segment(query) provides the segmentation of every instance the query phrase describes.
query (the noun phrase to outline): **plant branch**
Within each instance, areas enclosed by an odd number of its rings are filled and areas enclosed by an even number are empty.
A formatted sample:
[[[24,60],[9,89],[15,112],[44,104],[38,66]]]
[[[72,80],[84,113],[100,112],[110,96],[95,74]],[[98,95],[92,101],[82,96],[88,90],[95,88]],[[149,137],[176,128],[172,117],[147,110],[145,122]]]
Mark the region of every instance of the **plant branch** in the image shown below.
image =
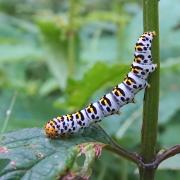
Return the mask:
[[[143,161],[142,163],[141,158],[137,153],[133,153],[126,150],[114,141],[106,132],[101,126],[98,126],[104,134],[106,134],[107,137],[109,142],[109,143],[104,147],[108,150],[115,153],[120,156],[123,157],[128,160],[132,162],[133,162],[138,165],[138,167],[144,166],[143,165]]]
[[[154,164],[158,167],[159,164],[163,161],[171,157],[180,153],[180,145],[176,145],[166,150],[160,154],[158,154],[154,162]]]
[[[141,166],[142,166],[143,163],[142,162],[140,157],[137,153],[133,153],[126,150],[118,145],[114,145],[116,146],[107,146],[105,147],[106,149],[111,151],[124,158],[130,161],[135,163],[136,165]]]
[[[142,161],[142,157],[136,153],[133,153],[129,152],[117,144],[113,141],[114,145],[112,146],[106,146],[106,149],[111,151],[122,157],[123,157],[128,160],[135,163],[138,167],[144,169],[149,170],[153,170],[157,169],[157,168],[160,164],[160,163],[169,158],[178,154],[180,154],[180,145],[177,145],[170,148],[161,153],[156,156],[155,160],[149,163],[146,163]]]
[[[77,2],[74,0],[70,0],[69,3],[70,3],[69,12],[69,20],[68,37],[68,59],[69,71],[69,75],[72,75],[74,73],[75,69],[76,53],[75,54],[76,46],[75,42],[76,40],[75,23],[75,20],[77,12],[75,11],[77,11],[76,4]]]

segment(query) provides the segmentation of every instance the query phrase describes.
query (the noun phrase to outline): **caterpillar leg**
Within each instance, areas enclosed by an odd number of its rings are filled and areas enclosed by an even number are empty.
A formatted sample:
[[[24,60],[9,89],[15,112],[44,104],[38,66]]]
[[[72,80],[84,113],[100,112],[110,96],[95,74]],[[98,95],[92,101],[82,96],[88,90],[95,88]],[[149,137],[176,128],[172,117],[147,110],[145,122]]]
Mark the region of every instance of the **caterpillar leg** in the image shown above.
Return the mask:
[[[157,67],[157,64],[152,64],[150,70],[149,68],[150,73],[154,72]]]
[[[133,98],[131,102],[135,104],[136,102],[137,101]]]

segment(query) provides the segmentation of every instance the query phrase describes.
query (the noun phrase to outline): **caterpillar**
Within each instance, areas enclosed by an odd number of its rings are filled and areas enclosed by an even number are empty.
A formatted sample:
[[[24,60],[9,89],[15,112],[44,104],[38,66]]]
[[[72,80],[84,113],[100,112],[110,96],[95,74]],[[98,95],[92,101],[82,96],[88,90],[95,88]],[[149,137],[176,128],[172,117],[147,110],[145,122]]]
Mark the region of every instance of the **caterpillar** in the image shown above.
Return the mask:
[[[94,123],[101,121],[102,118],[113,114],[117,114],[122,106],[129,103],[133,103],[135,95],[141,90],[149,86],[147,79],[150,73],[151,73],[156,69],[157,65],[152,63],[151,47],[153,38],[155,36],[155,32],[144,32],[139,38],[135,46],[134,60],[131,66],[131,70],[124,79],[123,82],[114,87],[112,91],[102,97],[96,102],[92,103],[88,106],[81,110],[77,112],[70,114],[59,116],[47,122],[45,126],[45,134],[50,138],[56,138],[62,136],[66,134],[72,134],[77,132],[81,129],[83,129]]]

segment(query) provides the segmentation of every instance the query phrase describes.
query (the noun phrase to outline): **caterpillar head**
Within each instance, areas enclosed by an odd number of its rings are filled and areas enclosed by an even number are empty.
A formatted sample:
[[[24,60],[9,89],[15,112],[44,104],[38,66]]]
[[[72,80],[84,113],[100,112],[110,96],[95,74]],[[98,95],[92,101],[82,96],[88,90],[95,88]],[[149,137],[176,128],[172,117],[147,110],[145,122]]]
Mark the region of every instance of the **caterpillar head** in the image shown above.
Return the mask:
[[[48,121],[44,128],[45,132],[46,135],[51,138],[56,138],[58,135],[58,131],[56,126],[56,122],[53,120],[49,120],[51,121]]]
[[[144,52],[149,51],[151,50],[151,46],[152,40],[155,35],[155,34],[154,30],[153,32],[146,32],[141,35],[136,44],[135,49],[136,52]]]
[[[155,31],[151,32],[144,32],[140,37],[137,42],[138,43],[143,43],[143,45],[147,47],[151,45],[153,37],[156,35]]]

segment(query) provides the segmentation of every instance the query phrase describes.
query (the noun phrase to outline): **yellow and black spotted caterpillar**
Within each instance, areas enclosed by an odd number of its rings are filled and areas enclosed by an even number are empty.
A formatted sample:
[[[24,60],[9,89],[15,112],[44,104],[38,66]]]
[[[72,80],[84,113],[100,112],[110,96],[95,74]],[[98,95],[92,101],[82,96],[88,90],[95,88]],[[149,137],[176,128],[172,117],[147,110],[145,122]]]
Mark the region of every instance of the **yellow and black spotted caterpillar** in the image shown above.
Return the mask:
[[[155,36],[155,32],[144,32],[140,37],[137,42],[135,47],[134,60],[131,67],[131,71],[128,73],[123,82],[114,87],[112,91],[105,95],[98,101],[91,104],[85,108],[77,112],[70,114],[59,116],[49,121],[45,126],[45,132],[47,136],[51,138],[55,138],[67,134],[71,134],[79,131],[79,130],[89,126],[92,123],[101,121],[102,118],[109,115],[118,113],[120,108],[124,105],[130,103],[134,102],[134,97],[136,93],[150,85],[147,82],[148,75],[154,71],[157,65],[152,63],[151,46],[153,37]]]

